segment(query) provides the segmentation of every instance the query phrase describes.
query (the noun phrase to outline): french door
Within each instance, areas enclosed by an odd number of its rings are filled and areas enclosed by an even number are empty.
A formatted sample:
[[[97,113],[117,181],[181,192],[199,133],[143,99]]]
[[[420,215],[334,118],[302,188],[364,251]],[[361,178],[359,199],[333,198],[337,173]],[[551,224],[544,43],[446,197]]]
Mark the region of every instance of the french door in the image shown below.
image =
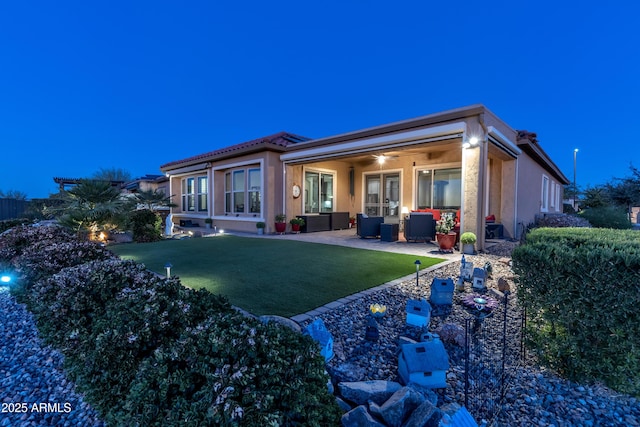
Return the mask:
[[[365,176],[365,195],[364,212],[370,216],[384,216],[385,222],[390,223],[399,222],[400,204],[399,196],[400,192],[400,177],[398,173],[389,173],[387,174],[369,174]]]

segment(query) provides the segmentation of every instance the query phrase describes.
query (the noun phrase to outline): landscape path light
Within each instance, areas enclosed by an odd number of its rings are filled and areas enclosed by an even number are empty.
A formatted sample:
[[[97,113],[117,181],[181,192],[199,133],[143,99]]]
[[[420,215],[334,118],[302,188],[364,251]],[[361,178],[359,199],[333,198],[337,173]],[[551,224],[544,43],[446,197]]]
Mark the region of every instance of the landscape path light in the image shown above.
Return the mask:
[[[167,262],[164,267],[165,267],[166,271],[166,277],[169,278],[170,278],[170,276],[172,265],[170,262]]]
[[[419,271],[421,263],[420,260],[416,260],[414,263],[416,267],[416,288],[419,284]]]

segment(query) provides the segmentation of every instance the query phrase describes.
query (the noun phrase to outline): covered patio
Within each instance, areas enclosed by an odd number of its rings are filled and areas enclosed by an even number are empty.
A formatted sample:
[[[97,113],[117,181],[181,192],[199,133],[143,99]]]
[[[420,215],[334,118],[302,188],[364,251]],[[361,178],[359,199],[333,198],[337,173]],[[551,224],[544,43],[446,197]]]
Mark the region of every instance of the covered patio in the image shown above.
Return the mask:
[[[401,232],[404,220],[414,211],[434,210],[434,219],[439,219],[441,213],[452,213],[458,217],[460,232],[471,231],[478,237],[477,248],[485,248],[485,217],[492,215],[500,226],[504,237],[515,236],[516,228],[515,219],[516,159],[520,151],[502,132],[512,131],[482,106],[472,108],[454,110],[445,115],[434,115],[308,142],[300,145],[281,155],[285,168],[285,200],[287,217],[345,211],[352,217],[357,213],[384,218],[384,224],[398,224]],[[300,197],[295,197],[289,189],[302,188]]]

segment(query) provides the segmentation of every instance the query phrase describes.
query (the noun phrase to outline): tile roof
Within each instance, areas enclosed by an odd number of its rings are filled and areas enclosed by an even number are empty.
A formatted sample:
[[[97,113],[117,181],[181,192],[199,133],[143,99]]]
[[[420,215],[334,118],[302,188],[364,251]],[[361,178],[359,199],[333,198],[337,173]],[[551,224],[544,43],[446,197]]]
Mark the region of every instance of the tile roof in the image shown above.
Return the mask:
[[[238,144],[226,147],[194,156],[164,164],[159,168],[162,170],[185,164],[194,163],[200,161],[216,160],[217,157],[221,157],[227,154],[260,148],[269,145],[283,148],[282,152],[290,145],[311,140],[309,138],[282,131],[278,133]]]

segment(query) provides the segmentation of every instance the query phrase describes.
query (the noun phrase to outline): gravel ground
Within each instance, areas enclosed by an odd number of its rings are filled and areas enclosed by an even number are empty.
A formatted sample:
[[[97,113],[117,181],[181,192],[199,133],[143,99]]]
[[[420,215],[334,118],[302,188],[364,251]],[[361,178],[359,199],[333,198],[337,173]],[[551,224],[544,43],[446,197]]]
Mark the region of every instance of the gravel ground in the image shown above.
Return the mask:
[[[62,369],[63,357],[60,353],[43,344],[39,338],[32,315],[7,292],[6,288],[0,288],[0,402],[2,406],[0,412],[0,427],[12,426],[74,426],[83,427],[104,425],[99,419],[95,411],[89,407],[75,391],[75,385],[67,379]]]
[[[640,426],[640,402],[635,398],[615,392],[601,385],[583,385],[569,382],[538,366],[534,360],[524,360],[520,355],[520,313],[516,306],[516,296],[511,292],[508,296],[507,334],[508,338],[507,365],[511,378],[503,403],[503,411],[489,410],[490,395],[481,377],[490,377],[490,370],[498,363],[495,359],[501,348],[503,306],[499,305],[492,318],[484,320],[479,333],[472,336],[473,347],[469,358],[480,367],[482,358],[493,358],[489,368],[485,365],[470,399],[470,410],[474,403],[479,409],[474,414],[479,421],[483,419],[496,426]],[[452,277],[455,281],[459,275],[460,263],[456,262],[439,269],[421,274],[417,286],[415,279],[371,293],[364,297],[320,316],[333,336],[335,357],[327,364],[334,381],[386,380],[399,381],[397,366],[400,335],[419,340],[420,329],[406,325],[405,305],[408,299],[428,298],[433,277]],[[448,388],[437,390],[440,405],[455,402],[464,405],[464,350],[457,344],[444,341],[451,365],[447,375]],[[514,243],[504,242],[490,248],[491,253],[466,257],[477,267],[489,262],[494,273],[486,285],[492,289],[497,288],[497,279],[503,277],[514,290],[513,273],[505,256],[510,256]],[[443,324],[465,325],[465,319],[473,318],[472,312],[461,304],[463,296],[475,292],[467,282],[465,293],[454,293],[454,305],[449,309],[433,308],[429,330],[433,331]],[[388,307],[387,314],[379,323],[380,337],[377,342],[365,341],[364,334],[369,319],[368,307],[376,302]],[[489,290],[486,294],[490,296],[500,295]]]

